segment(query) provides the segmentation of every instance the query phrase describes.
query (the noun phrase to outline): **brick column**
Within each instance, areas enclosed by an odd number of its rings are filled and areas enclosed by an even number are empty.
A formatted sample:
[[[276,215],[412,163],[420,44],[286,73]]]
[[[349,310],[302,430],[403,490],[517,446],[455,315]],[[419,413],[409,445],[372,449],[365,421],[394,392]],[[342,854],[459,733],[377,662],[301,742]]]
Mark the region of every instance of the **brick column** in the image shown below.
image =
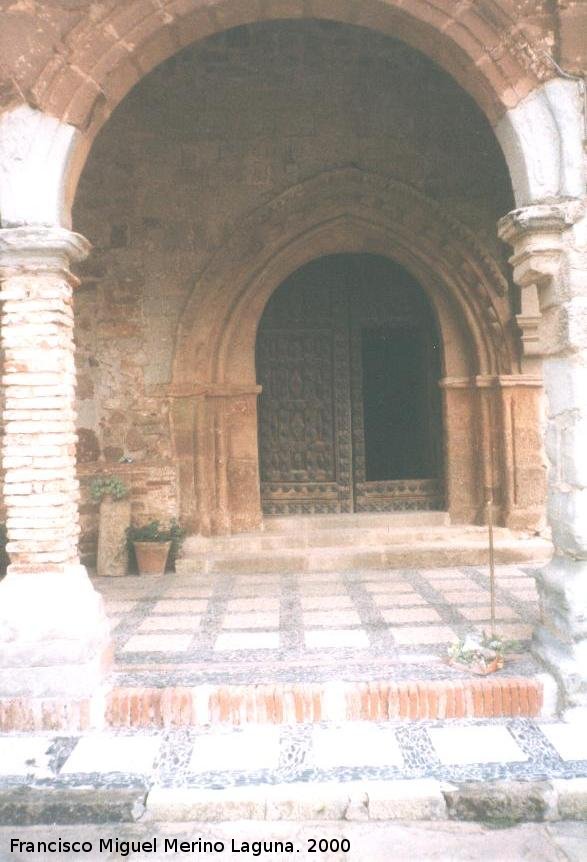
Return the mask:
[[[549,465],[548,520],[551,527],[555,552],[552,562],[540,571],[537,579],[541,603],[541,620],[534,634],[533,651],[553,672],[560,684],[561,704],[569,712],[587,710],[587,222],[582,205],[575,200],[548,205],[536,205],[515,211],[500,222],[500,234],[513,248],[514,279],[521,289],[521,314],[518,319],[523,332],[526,324],[525,307],[532,308],[532,338],[523,341],[526,359],[533,363],[541,356],[546,394],[545,441]]]
[[[75,380],[72,295],[76,282],[69,269],[69,262],[86,257],[90,244],[81,236],[61,228],[24,227],[0,230],[0,274],[2,278],[2,333],[4,398],[2,460],[10,563],[7,575],[0,584],[0,698],[90,698],[102,678],[109,637],[101,599],[92,586],[78,556],[78,484],[75,467]]]

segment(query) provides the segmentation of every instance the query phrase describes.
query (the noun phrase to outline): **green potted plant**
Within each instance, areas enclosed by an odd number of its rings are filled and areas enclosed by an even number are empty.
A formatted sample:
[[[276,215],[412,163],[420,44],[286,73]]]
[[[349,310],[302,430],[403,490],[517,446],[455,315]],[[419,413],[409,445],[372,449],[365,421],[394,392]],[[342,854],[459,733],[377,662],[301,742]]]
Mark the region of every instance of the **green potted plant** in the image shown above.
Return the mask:
[[[148,575],[164,575],[168,558],[174,559],[182,543],[185,533],[175,519],[171,521],[169,528],[163,529],[158,520],[154,520],[142,526],[129,526],[126,531],[128,545],[133,548],[137,563],[139,574]]]
[[[127,548],[125,538],[126,529],[130,523],[131,506],[127,487],[123,481],[115,476],[104,476],[95,478],[92,482],[90,490],[93,501],[100,504],[97,562],[97,576],[123,576],[127,574],[128,564]]]

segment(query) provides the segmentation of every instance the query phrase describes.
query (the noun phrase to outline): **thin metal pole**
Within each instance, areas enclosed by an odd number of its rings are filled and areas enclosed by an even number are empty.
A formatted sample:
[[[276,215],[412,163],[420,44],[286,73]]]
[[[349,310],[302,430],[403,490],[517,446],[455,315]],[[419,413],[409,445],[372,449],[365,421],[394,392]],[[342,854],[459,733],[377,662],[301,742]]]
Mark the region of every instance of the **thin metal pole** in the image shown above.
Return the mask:
[[[493,501],[490,496],[487,502],[487,515],[489,539],[489,562],[490,576],[491,628],[492,637],[495,636],[495,577],[494,554],[493,518]]]

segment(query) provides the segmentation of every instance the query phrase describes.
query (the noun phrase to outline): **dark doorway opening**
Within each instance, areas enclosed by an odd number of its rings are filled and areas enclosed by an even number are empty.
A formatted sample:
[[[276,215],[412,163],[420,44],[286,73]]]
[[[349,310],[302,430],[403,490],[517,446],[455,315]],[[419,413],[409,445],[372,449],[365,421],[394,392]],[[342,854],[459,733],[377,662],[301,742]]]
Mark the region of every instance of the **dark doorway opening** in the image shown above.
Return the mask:
[[[362,330],[363,413],[364,421],[366,481],[394,480],[427,477],[434,469],[435,452],[431,451],[430,414],[428,352],[423,333],[415,329],[388,326]]]

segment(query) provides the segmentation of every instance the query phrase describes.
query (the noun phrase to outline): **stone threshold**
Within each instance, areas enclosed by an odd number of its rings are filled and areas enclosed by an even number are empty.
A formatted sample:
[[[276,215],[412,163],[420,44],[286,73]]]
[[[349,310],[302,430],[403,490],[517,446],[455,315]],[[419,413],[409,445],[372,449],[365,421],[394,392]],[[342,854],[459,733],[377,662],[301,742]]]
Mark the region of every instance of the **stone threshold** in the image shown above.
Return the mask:
[[[226,787],[218,789],[149,785],[143,781],[117,786],[94,779],[91,786],[65,786],[25,787],[18,785],[0,787],[0,823],[14,826],[126,823],[213,823],[239,821],[277,822],[288,821],[323,821],[340,823],[358,821],[473,821],[503,826],[523,822],[581,821],[587,819],[587,778],[557,778],[539,781],[496,780],[455,783],[432,779],[364,780],[342,782],[296,782],[273,785],[249,785]]]

